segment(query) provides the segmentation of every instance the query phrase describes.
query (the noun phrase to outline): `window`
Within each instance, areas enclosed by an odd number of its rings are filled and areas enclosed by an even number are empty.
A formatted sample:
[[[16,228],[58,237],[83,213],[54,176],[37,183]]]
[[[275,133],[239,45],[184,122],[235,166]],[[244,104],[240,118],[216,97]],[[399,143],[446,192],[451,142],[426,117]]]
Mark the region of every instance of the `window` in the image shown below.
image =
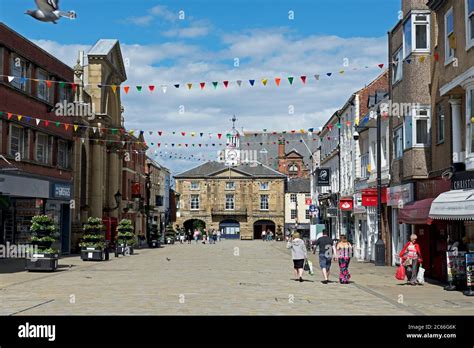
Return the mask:
[[[305,212],[305,219],[309,220],[310,218],[311,220],[311,214],[309,209],[306,209]]]
[[[228,190],[235,190],[235,182],[226,182],[226,184],[225,189]]]
[[[37,133],[36,140],[36,159],[39,163],[48,164],[49,164],[51,147],[49,136],[45,134],[39,133]]]
[[[297,210],[295,209],[291,209],[290,214],[290,218],[292,219],[296,219],[297,215]]]
[[[393,57],[392,74],[392,83],[394,84],[402,79],[403,75],[403,61],[402,63],[403,57],[403,51],[401,46],[396,52]]]
[[[261,182],[260,185],[260,190],[269,190],[269,183],[267,182]]]
[[[226,194],[225,209],[228,210],[234,210],[235,206],[234,205],[234,195],[232,194]]]
[[[411,14],[404,24],[404,58],[408,57],[412,52],[424,52],[429,53],[430,49],[430,17],[429,13],[423,12],[424,13],[417,12]]]
[[[455,43],[454,26],[454,19],[453,10],[452,8],[447,11],[444,18],[445,28],[445,63],[448,64],[454,59],[456,42]]]
[[[413,131],[415,137],[414,142],[414,146],[429,146],[430,142],[430,125],[429,108],[420,108],[418,109],[414,109],[414,116],[413,121],[414,133]]]
[[[19,56],[15,54],[11,54],[10,71],[11,75],[15,77],[11,84],[22,91],[29,92],[29,83],[28,79],[30,76],[30,63],[25,60]]]
[[[9,144],[10,148],[9,155],[16,157],[19,153],[22,160],[28,158],[28,130],[22,127],[11,125],[10,132],[10,139]]]
[[[269,196],[267,195],[261,195],[260,198],[260,210],[269,210]]]
[[[39,81],[37,85],[37,97],[45,101],[49,101],[50,93],[50,88],[48,88],[45,80],[49,80],[48,74],[43,70],[38,68],[37,73],[37,78]]]
[[[190,209],[193,210],[199,210],[199,195],[193,195],[195,194],[191,195],[190,205]]]
[[[290,202],[295,203],[297,202],[297,194],[293,193],[291,194],[290,195]]]
[[[467,48],[473,47],[474,45],[474,0],[466,0],[466,32]]]
[[[403,144],[404,146],[403,139],[403,126],[401,126],[394,130],[393,144],[394,148],[394,158],[396,159],[400,159],[403,155]]]
[[[363,179],[368,178],[369,174],[368,168],[369,169],[370,160],[369,153],[367,153],[361,156],[361,178]]]
[[[440,143],[444,142],[445,138],[445,119],[444,110],[441,104],[438,104],[437,109],[437,142]]]
[[[69,147],[67,142],[65,141],[59,140],[58,143],[58,156],[57,158],[58,166],[62,168],[69,168]]]
[[[163,206],[163,196],[159,195],[158,195],[155,197],[156,201],[155,199],[155,204],[158,208],[159,207]]]
[[[290,176],[294,176],[298,175],[298,166],[295,164],[291,164],[289,167],[288,172]]]
[[[62,103],[65,101],[68,102],[71,100],[71,95],[69,87],[66,84],[62,85],[60,83],[59,88],[59,102]]]
[[[190,185],[190,189],[193,190],[199,190],[199,182],[196,181],[192,181]]]
[[[474,88],[469,88],[466,93],[467,93],[467,110],[466,110],[468,120],[467,120],[470,131],[470,144],[469,148],[471,153],[474,153],[474,124],[472,121],[474,117]]]

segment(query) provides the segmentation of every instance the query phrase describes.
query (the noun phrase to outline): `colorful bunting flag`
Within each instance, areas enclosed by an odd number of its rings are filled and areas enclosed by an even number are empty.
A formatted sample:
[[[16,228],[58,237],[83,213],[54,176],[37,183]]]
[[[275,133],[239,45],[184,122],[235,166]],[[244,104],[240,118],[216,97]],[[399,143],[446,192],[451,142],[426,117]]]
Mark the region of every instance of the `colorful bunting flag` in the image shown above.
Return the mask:
[[[275,77],[275,82],[277,86],[279,86],[281,81],[281,78],[277,77],[276,79]]]
[[[123,88],[126,94],[128,94],[130,87],[128,86],[124,86]]]
[[[229,81],[225,80],[227,81],[223,81],[223,83],[226,89],[228,87]]]
[[[307,83],[306,82],[306,76],[302,75],[304,76],[300,76],[301,79],[303,84]]]
[[[262,83],[265,87],[266,85],[268,80],[266,79],[262,79]]]
[[[292,85],[294,77],[288,77],[288,82],[289,80],[290,85]]]
[[[148,87],[151,93],[152,92],[155,90],[155,85],[149,85]]]

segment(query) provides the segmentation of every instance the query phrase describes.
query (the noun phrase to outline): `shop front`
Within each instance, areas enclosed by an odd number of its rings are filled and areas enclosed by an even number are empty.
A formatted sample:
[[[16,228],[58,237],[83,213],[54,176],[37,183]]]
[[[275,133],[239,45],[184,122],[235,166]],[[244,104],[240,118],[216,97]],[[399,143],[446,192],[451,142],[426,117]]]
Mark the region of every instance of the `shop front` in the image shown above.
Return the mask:
[[[341,230],[340,234],[345,235],[350,242],[353,243],[354,235],[354,219],[353,210],[354,206],[353,197],[341,197],[339,203],[340,214],[341,220]]]
[[[377,225],[377,214],[378,192],[376,188],[367,188],[362,190],[362,205],[366,207],[367,215],[367,242],[366,259],[370,261],[375,261],[375,244],[377,240],[378,236]],[[381,195],[382,201],[382,205],[387,204],[387,188],[382,186],[382,191]],[[385,243],[387,245],[386,240]]]
[[[354,256],[360,261],[368,261],[368,233],[367,220],[367,211],[366,207],[362,205],[362,190],[368,187],[367,184],[367,180],[361,181],[356,181],[354,185],[354,189],[355,191],[353,204],[354,226],[354,241],[353,239]]]
[[[399,223],[399,219],[400,211],[404,206],[413,201],[414,197],[414,187],[413,183],[404,184],[390,187],[387,190],[387,205],[390,209],[391,219],[392,224],[391,225],[391,265],[394,266],[400,261],[398,255],[400,251],[409,239],[409,235],[411,234],[411,226],[405,223]]]

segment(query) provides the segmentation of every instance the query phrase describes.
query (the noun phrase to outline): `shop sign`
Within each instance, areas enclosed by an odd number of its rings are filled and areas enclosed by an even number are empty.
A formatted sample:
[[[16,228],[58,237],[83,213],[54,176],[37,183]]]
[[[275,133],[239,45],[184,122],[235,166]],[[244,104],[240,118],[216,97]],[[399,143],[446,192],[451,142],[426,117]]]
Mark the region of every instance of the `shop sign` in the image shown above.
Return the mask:
[[[319,186],[330,186],[330,168],[317,168],[316,171],[316,185]]]
[[[377,201],[378,195],[378,193],[376,188],[368,188],[370,189],[366,189],[362,190],[362,205],[367,207],[368,206],[377,206],[378,200]],[[382,203],[387,203],[387,192],[386,187],[383,187],[381,193]]]
[[[5,179],[0,182],[0,191],[4,195],[14,196],[21,197],[25,197],[50,198],[50,183],[49,181],[26,177],[25,176],[5,175],[0,175],[0,178]]]
[[[340,203],[340,207],[341,211],[349,211],[353,210],[353,203],[352,199],[341,199]]]
[[[395,206],[401,208],[407,203],[412,202],[414,199],[413,195],[414,191],[413,187],[414,187],[413,183],[406,184],[395,186],[387,188],[387,206]]]
[[[452,177],[451,179],[452,187],[453,190],[470,189],[474,189],[474,172],[468,171],[465,171],[461,172],[455,172]]]
[[[133,183],[132,184],[131,190],[132,192],[132,196],[133,198],[142,196],[141,195],[140,190],[140,183],[137,182]]]
[[[448,191],[451,189],[451,185],[450,181],[445,180],[441,179],[432,179],[434,180],[417,181],[416,186],[416,194],[417,200],[421,200],[431,198],[436,198],[440,194]]]
[[[310,198],[305,198],[305,205],[311,205],[312,203],[312,199]]]
[[[69,184],[62,184],[56,183],[54,184],[53,185],[53,198],[57,198],[70,199],[71,197],[71,185]]]

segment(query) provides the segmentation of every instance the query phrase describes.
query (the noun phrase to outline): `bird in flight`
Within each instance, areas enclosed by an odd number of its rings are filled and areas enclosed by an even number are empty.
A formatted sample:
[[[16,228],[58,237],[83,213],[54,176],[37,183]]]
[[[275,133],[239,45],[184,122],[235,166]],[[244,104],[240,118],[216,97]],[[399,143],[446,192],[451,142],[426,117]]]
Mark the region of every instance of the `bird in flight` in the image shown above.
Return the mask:
[[[57,21],[62,17],[70,19],[74,19],[77,17],[75,11],[71,11],[65,12],[59,10],[59,0],[35,0],[37,8],[36,10],[27,10],[25,13],[40,21],[47,22],[51,22],[57,25]]]

